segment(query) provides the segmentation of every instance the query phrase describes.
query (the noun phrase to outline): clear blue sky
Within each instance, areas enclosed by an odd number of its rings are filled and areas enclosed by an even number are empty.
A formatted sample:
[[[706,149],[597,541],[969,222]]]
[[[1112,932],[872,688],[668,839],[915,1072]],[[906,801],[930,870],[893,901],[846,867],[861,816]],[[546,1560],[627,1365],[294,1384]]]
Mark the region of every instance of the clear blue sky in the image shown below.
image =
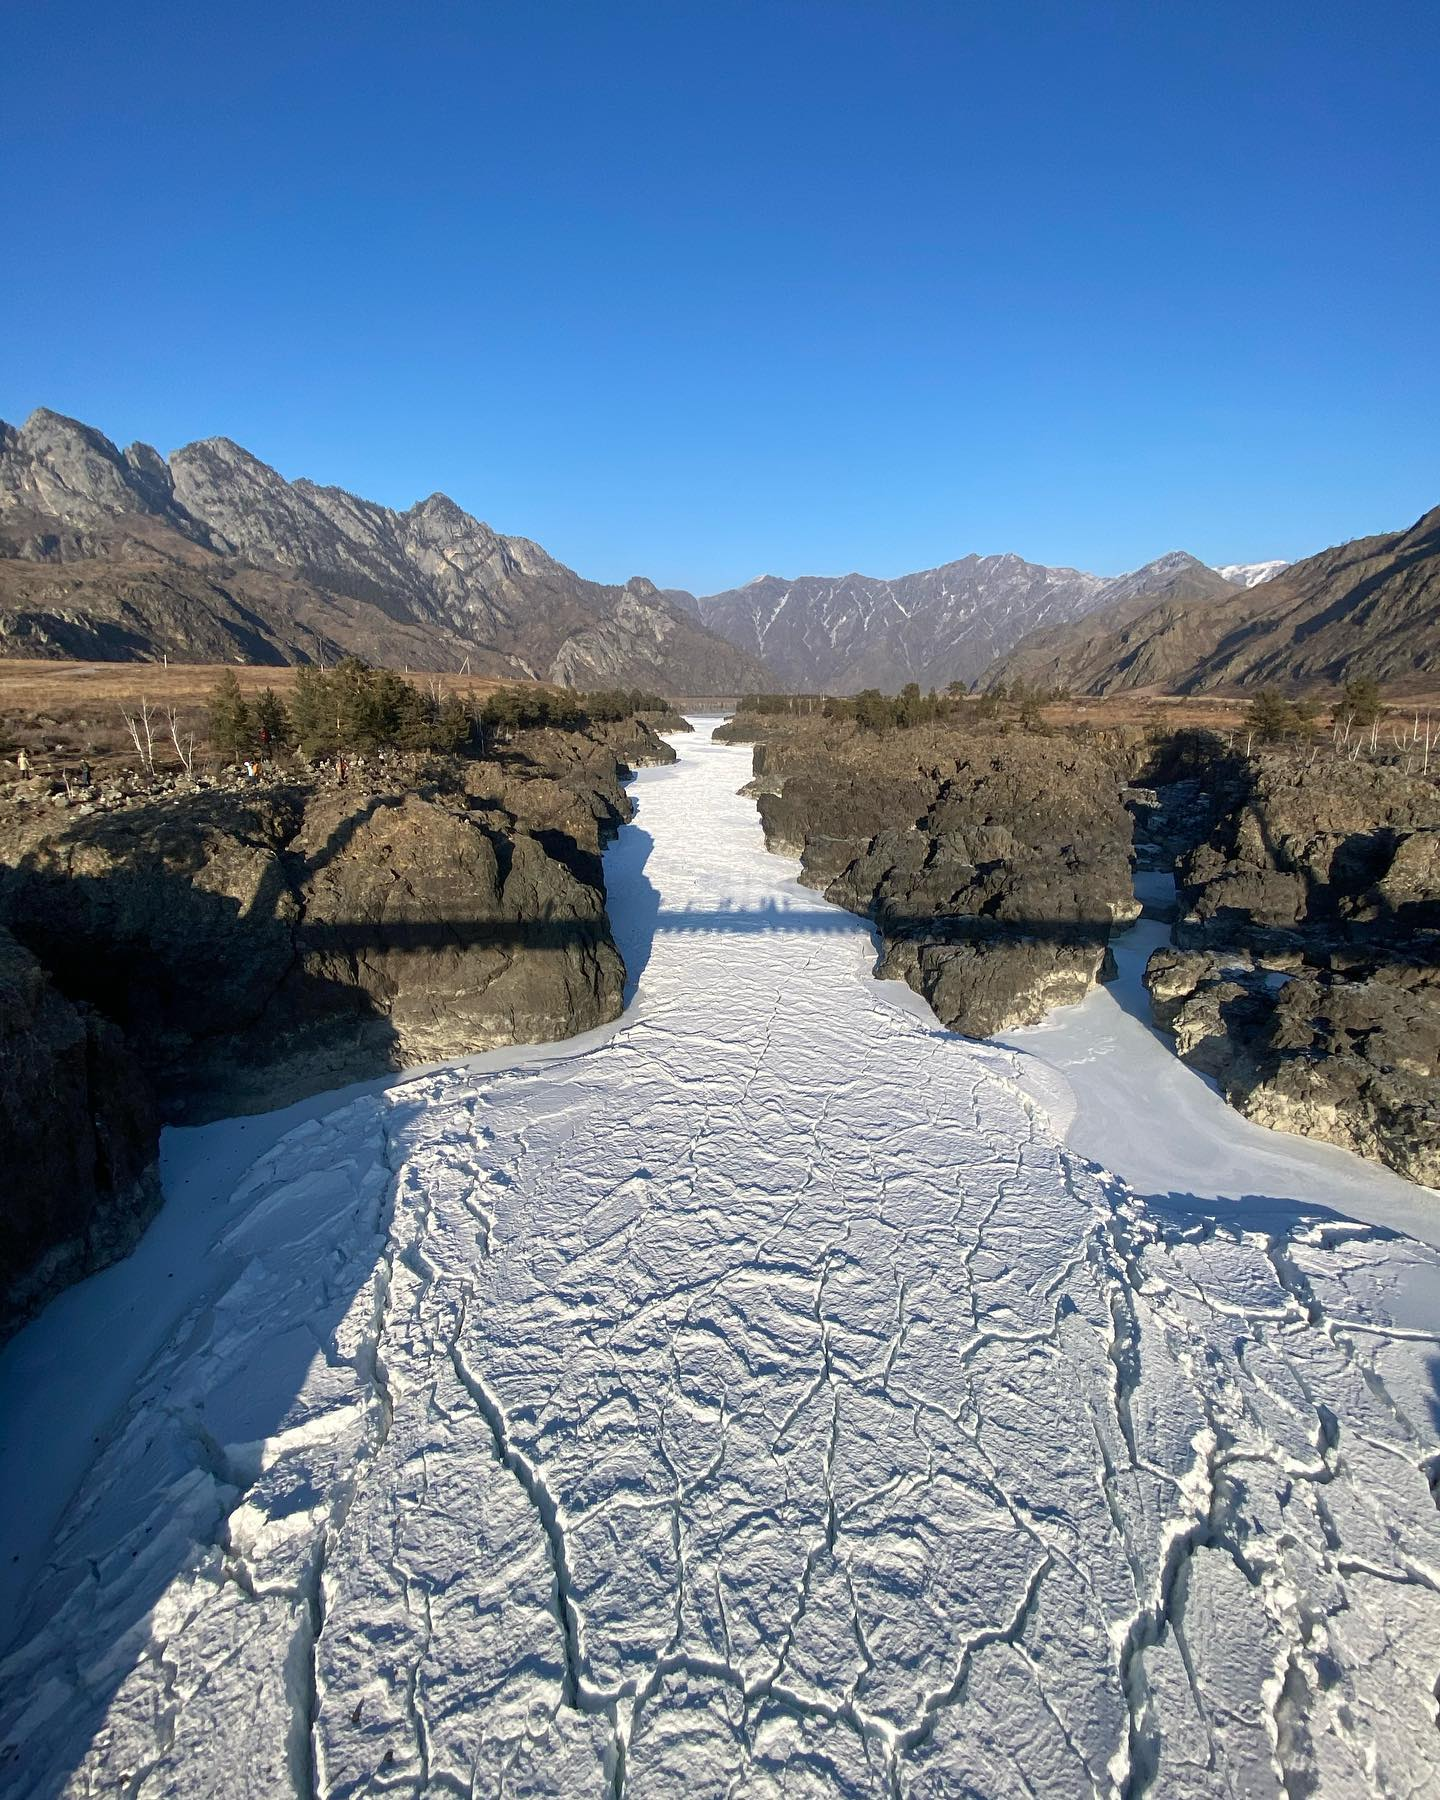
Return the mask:
[[[1216,562],[1302,554],[1347,536],[1403,525],[1440,500],[1440,5],[1308,1],[940,4],[626,3],[170,5],[21,1],[7,10],[0,59],[0,154],[5,196],[0,312],[0,417],[44,404],[162,449],[224,433],[277,466],[402,506],[439,488],[500,529],[533,537],[586,574],[713,590],[768,571],[902,573],[977,549],[1116,571],[1178,546]]]

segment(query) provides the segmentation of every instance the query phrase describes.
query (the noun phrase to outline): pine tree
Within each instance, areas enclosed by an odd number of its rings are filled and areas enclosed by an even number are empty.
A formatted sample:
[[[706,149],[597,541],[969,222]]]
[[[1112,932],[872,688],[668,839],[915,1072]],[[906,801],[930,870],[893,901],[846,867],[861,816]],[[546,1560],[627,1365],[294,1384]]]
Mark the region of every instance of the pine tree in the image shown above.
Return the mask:
[[[237,760],[253,748],[254,728],[249,707],[243,695],[235,671],[227,669],[211,693],[208,707],[210,736],[214,747],[230,760]]]
[[[274,750],[289,744],[292,737],[292,725],[284,704],[272,688],[266,687],[257,698],[254,710],[254,736],[263,748]]]
[[[1281,741],[1296,729],[1295,707],[1276,690],[1266,688],[1258,691],[1252,699],[1244,717],[1244,724],[1248,733],[1261,742],[1268,743]]]
[[[1370,677],[1356,677],[1345,683],[1339,714],[1343,718],[1347,718],[1355,729],[1369,728],[1381,715],[1383,706],[1379,684]]]
[[[333,754],[338,747],[335,708],[328,675],[312,665],[302,665],[297,671],[290,708],[294,736],[305,756],[312,758]]]

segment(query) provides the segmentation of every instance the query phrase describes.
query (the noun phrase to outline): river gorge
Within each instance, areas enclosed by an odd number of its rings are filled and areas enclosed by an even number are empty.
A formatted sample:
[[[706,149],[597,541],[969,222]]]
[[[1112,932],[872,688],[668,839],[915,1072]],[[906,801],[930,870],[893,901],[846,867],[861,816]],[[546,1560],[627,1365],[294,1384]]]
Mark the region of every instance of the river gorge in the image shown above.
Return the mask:
[[[877,983],[871,927],[797,883],[794,862],[765,852],[746,747],[715,743],[703,721],[673,764],[638,775],[635,817],[605,854],[610,918],[630,979],[620,1020],[542,1051],[503,1051],[309,1100],[284,1112],[167,1132],[163,1208],[133,1256],[63,1294],[5,1348],[0,1440],[22,1500],[3,1561],[15,1633],[3,1666],[0,1793],[874,1796],[1417,1792],[1440,1779],[1440,1515],[1436,1509],[1439,1262],[1422,1189],[1334,1149],[1281,1138],[1235,1116],[1107,991],[997,1045],[956,1037],[898,982]],[[1181,1147],[1162,1192],[1152,1174],[1168,1132]]]

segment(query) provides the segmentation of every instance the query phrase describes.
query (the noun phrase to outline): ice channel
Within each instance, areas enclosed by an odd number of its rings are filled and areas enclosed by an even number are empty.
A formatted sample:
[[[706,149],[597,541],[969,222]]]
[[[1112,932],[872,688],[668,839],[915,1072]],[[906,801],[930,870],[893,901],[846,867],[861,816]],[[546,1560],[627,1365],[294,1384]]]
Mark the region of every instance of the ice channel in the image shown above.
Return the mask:
[[[638,782],[639,814],[609,859],[614,910],[639,993],[617,1028],[551,1051],[430,1072],[264,1120],[171,1136],[169,1202],[138,1257],[68,1295],[6,1351],[2,1450],[44,1531],[12,1552],[28,1581],[0,1683],[0,1793],[792,1796],[1408,1793],[1440,1787],[1440,1518],[1434,1498],[1440,1339],[1412,1295],[1435,1291],[1436,1252],[1351,1203],[1368,1178],[1352,1158],[1299,1166],[1315,1192],[1247,1191],[1244,1161],[1208,1191],[1160,1159],[1122,1181],[1075,1122],[1088,1105],[1074,1030],[1043,1081],[1044,1048],[969,1046],[874,983],[869,931],[793,882],[793,865],[766,855],[745,782],[750,755],[698,733]]]

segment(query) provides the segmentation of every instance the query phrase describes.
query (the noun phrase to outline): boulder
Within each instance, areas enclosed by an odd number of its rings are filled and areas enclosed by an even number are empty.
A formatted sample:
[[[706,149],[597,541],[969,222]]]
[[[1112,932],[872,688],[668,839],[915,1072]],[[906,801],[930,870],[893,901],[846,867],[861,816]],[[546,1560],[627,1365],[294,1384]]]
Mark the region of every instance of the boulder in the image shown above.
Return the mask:
[[[310,808],[289,852],[300,872],[297,970],[286,1001],[351,985],[383,1028],[391,1066],[412,1066],[511,1044],[554,1040],[614,1019],[620,1012],[625,970],[609,933],[602,887],[585,883],[536,836],[522,830],[494,831],[461,810],[415,794],[373,796],[361,807],[335,796]]]

